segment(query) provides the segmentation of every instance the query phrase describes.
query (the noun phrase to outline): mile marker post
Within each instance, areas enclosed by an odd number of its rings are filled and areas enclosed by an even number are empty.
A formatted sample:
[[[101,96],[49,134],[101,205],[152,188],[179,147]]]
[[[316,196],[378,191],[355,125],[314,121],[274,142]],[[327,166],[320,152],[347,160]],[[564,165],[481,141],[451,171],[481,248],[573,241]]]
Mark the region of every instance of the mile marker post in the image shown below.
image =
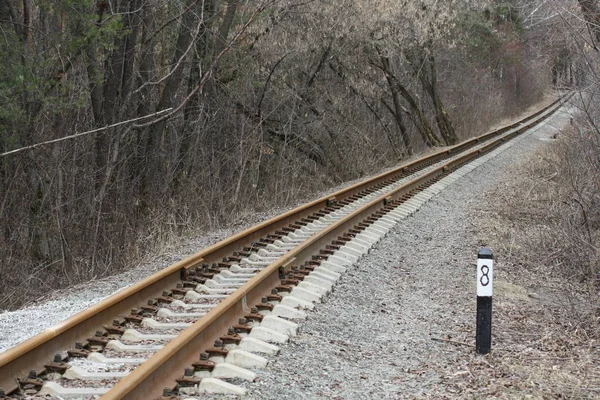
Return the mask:
[[[494,259],[491,249],[487,248],[481,248],[478,254],[477,269],[477,306],[476,329],[476,351],[480,354],[488,354],[491,349],[492,312],[493,265]]]

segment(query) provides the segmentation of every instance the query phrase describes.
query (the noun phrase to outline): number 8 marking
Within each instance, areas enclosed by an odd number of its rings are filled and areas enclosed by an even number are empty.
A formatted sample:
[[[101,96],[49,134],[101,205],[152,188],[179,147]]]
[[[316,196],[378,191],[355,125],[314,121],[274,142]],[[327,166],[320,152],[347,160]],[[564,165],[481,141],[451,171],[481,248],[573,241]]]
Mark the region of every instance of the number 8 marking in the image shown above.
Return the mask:
[[[489,271],[489,267],[486,265],[482,265],[481,269],[482,275],[480,279],[480,281],[481,285],[485,287],[486,286],[488,285],[490,280],[488,275]]]

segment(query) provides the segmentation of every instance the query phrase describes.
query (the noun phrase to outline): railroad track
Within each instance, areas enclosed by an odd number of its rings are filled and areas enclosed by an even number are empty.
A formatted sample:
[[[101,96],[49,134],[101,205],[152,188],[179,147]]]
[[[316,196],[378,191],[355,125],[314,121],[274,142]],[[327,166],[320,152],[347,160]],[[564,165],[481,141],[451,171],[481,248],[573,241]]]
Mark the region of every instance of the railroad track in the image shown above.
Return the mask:
[[[441,189],[445,177],[461,168],[473,168],[467,164],[483,156],[552,115],[571,97],[566,96],[522,120],[407,164],[278,216],[207,248],[112,296],[1,354],[0,363],[0,398],[82,398],[127,399],[183,398],[205,392],[243,394],[245,390],[234,383],[256,378],[255,369],[266,367],[267,357],[278,353],[278,345],[296,334],[299,321],[306,318],[306,311],[328,294],[343,272],[385,234],[399,220],[409,215]]]

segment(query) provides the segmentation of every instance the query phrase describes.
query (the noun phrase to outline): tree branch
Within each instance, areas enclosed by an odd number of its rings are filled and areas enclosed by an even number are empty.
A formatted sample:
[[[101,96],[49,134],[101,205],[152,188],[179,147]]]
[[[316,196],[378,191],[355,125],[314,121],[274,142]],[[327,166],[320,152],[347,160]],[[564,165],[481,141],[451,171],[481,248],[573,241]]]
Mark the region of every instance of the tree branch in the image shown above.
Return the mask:
[[[28,150],[34,149],[43,146],[60,142],[96,133],[112,128],[137,121],[160,115],[171,110],[170,108],[155,113],[116,123],[92,130],[71,135],[43,142],[28,146],[23,147],[6,152],[0,154],[0,158],[1,157],[12,155]]]

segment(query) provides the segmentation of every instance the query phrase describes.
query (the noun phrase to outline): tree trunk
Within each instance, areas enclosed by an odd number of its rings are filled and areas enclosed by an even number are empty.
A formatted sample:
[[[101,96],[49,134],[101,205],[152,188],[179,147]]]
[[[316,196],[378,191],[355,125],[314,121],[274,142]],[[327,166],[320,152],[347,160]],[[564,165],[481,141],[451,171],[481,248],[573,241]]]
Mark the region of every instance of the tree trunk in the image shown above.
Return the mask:
[[[430,98],[434,109],[436,122],[441,135],[446,145],[454,145],[459,141],[450,118],[445,108],[442,100],[439,94],[437,86],[437,74],[434,55],[430,49],[420,47],[414,51],[405,53],[407,58],[417,74],[424,89]]]
[[[458,138],[450,118],[445,108],[437,87],[437,75],[434,56],[431,53],[428,59],[431,75],[429,91],[429,94],[433,102],[436,114],[436,121],[443,137],[447,145],[453,145],[458,143]]]
[[[136,108],[130,98],[136,81],[135,74],[136,48],[140,31],[140,26],[142,22],[142,9],[143,3],[148,3],[144,0],[131,0],[129,4],[129,9],[128,13],[125,17],[127,20],[126,25],[130,31],[126,38],[124,50],[124,62],[122,76],[121,91],[120,96],[127,107],[121,108],[121,114],[127,116],[135,114],[135,109],[130,111],[130,108]],[[123,119],[122,115],[119,120]]]
[[[407,102],[412,111],[411,118],[423,141],[428,147],[440,145],[439,139],[434,134],[428,121],[416,100],[404,85],[399,80],[395,75],[392,70],[390,62],[387,57],[380,55],[381,66],[377,66],[384,72],[393,97],[395,93],[401,95]],[[403,110],[396,95],[397,100],[394,101],[395,107],[394,115],[397,120],[396,114],[400,115]]]
[[[153,100],[153,85],[147,84],[155,77],[156,67],[154,57],[154,52],[155,44],[153,36],[155,30],[154,7],[154,3],[150,1],[145,1],[142,10],[143,16],[141,21],[143,28],[141,42],[143,45],[141,52],[137,86],[139,89],[138,97],[135,101],[138,103],[137,116],[144,116],[150,114],[153,110],[151,105]]]
[[[348,87],[353,94],[359,98],[378,122],[382,129],[386,134],[395,155],[399,155],[400,151],[396,136],[390,130],[388,126],[384,121],[375,108],[363,94],[357,88],[353,86],[351,81],[347,77],[343,69],[341,62],[336,57],[336,63],[330,62],[329,66]],[[393,114],[394,113],[387,104],[384,103],[385,108]],[[402,125],[404,126],[403,120]]]
[[[597,51],[600,51],[597,44],[600,44],[600,8],[598,5],[597,0],[578,0],[588,28],[590,32],[594,42],[594,46]]]
[[[139,0],[128,1],[120,0],[117,10],[123,17],[121,32],[115,38],[112,52],[105,62],[104,73],[105,77],[102,92],[102,105],[98,122],[103,126],[112,124],[126,115],[127,101],[131,84],[135,55],[127,52],[133,50],[137,37],[138,29],[134,21],[138,20]],[[111,137],[117,134],[117,129],[110,129],[95,135],[95,154],[96,186],[98,194],[103,186],[102,182],[111,178],[104,175],[111,173],[112,168],[107,168],[109,150],[115,143]],[[100,94],[92,92],[93,97]]]
[[[168,75],[165,79],[165,83],[157,105],[155,110],[158,111],[172,107],[176,105],[177,95],[184,77],[184,68],[185,62],[189,57],[189,50],[197,32],[193,27],[197,25],[196,16],[198,10],[192,6],[197,2],[190,0],[186,4],[186,10],[183,14],[180,24],[176,43],[171,63],[171,69]],[[146,153],[148,162],[146,166],[146,172],[144,176],[143,191],[153,190],[156,194],[163,191],[168,187],[162,183],[165,181],[163,174],[166,172],[165,160],[162,154],[164,134],[168,121],[167,119],[163,119],[148,128],[148,139],[146,147]]]
[[[236,0],[227,0],[227,7],[218,31],[214,38],[214,46],[212,50],[211,64],[212,66],[212,78],[206,82],[206,86],[204,90],[204,98],[212,98],[216,96],[217,90],[217,83],[219,80],[220,71],[219,66],[219,58],[222,52],[228,47],[228,43],[227,39],[229,35],[232,26],[239,2]]]
[[[389,109],[392,114],[400,132],[401,138],[408,155],[412,155],[413,151],[410,137],[403,120],[402,115],[402,108],[400,104],[399,93],[398,94],[397,86],[392,78],[389,62],[389,58],[381,56],[380,58],[385,76],[389,86],[394,106],[394,109]]]
[[[217,59],[221,53],[228,45],[227,39],[229,35],[237,9],[240,0],[228,0],[227,9],[215,40],[215,46],[214,51],[213,60],[217,60]]]
[[[192,149],[197,138],[198,130],[198,125],[202,119],[202,97],[199,90],[187,103],[184,109],[184,133],[179,150],[179,164],[177,167],[175,183],[176,187],[180,184],[183,177],[190,174],[194,159],[194,155]],[[215,0],[204,0],[203,19],[200,24],[200,29],[195,46],[195,51],[191,68],[188,79],[188,92],[192,92],[200,82],[201,74],[211,65],[211,60],[206,61],[206,56],[211,54],[211,30],[216,10]]]

